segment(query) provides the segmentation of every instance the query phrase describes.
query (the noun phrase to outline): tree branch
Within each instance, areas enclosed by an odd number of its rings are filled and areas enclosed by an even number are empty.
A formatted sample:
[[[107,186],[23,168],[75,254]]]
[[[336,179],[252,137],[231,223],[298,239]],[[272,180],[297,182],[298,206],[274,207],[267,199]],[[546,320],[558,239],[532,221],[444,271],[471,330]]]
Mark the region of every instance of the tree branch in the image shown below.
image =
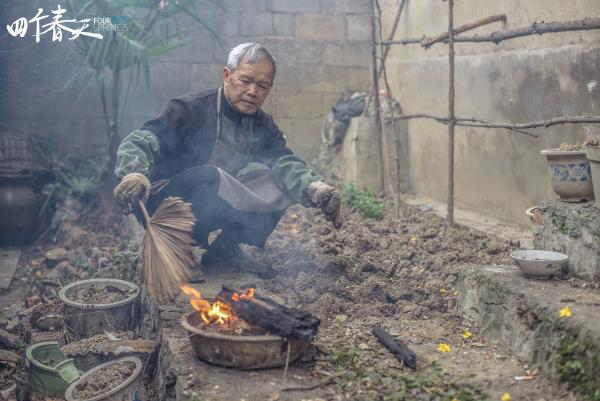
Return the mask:
[[[407,0],[403,0],[400,4],[389,36],[388,41],[392,40],[395,35],[403,10],[406,4]],[[377,75],[378,79],[380,78],[383,70],[384,64],[391,48],[388,44],[384,49],[382,53],[381,61],[382,61],[379,67]],[[381,26],[381,20],[380,23]]]
[[[600,29],[600,18],[588,18],[580,20],[549,22],[535,22],[529,26],[507,31],[497,31],[490,34],[469,36],[457,36],[454,38],[455,42],[492,42],[497,44],[505,40],[532,35],[541,35],[545,33],[553,33],[573,31],[591,30]],[[412,38],[400,40],[386,41],[381,44],[385,45],[402,44],[402,45],[413,44],[420,44],[425,47],[423,43],[427,43],[431,40],[424,37],[420,39]],[[444,41],[447,42],[447,37]]]
[[[487,17],[458,27],[453,30],[454,35],[454,39],[456,42],[456,35],[473,29],[499,21],[506,22],[506,15],[502,14]],[[439,42],[444,41],[448,41],[449,36],[449,32],[445,32],[431,38],[421,40],[421,45],[426,48],[428,48],[432,45]]]
[[[521,123],[486,122],[488,121],[471,118],[455,118],[455,125],[462,126],[489,128],[503,128],[526,134],[530,136],[536,137],[538,136],[521,130],[527,129],[553,126],[563,124],[577,124],[582,123],[591,124],[600,123],[600,116],[564,116],[552,119]],[[434,120],[444,124],[448,124],[450,118],[446,117],[442,117],[424,113],[417,113],[415,114],[410,114],[395,116],[395,119],[402,120],[422,118]]]

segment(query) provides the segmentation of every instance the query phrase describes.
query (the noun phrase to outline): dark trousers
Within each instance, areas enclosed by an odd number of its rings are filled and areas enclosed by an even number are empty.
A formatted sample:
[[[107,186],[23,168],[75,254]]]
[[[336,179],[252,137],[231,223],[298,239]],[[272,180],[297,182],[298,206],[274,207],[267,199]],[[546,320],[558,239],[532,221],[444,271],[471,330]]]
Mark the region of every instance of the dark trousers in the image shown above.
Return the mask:
[[[199,166],[184,171],[171,178],[168,184],[155,195],[151,195],[147,203],[148,212],[152,215],[163,199],[170,196],[179,197],[192,204],[192,211],[196,219],[193,235],[197,244],[203,247],[208,247],[208,234],[218,229],[222,230],[223,239],[232,243],[244,243],[256,246],[263,247],[267,239],[278,223],[285,210],[266,213],[243,212],[235,209],[218,195],[219,185],[220,180],[218,170],[210,166]],[[143,219],[140,211],[136,209],[136,216],[141,223]]]

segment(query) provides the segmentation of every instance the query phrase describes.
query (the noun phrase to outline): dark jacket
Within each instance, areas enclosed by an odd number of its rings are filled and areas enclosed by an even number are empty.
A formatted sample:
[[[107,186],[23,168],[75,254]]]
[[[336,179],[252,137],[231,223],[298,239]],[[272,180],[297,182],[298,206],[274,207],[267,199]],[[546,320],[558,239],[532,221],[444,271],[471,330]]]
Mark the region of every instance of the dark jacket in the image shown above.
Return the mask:
[[[187,169],[204,164],[208,161],[216,140],[217,107],[216,103],[217,89],[203,92],[194,93],[171,99],[159,117],[149,121],[143,125],[142,130],[148,130],[154,133],[158,139],[160,147],[160,153],[155,160],[150,172],[151,182],[160,179],[169,178]],[[283,134],[276,125],[270,115],[260,110],[249,116],[243,115],[232,108],[224,97],[221,103],[222,112],[232,119],[248,119],[243,123],[250,123],[253,127],[253,136],[248,148],[248,154],[253,160],[271,167],[274,160],[293,153],[286,145],[286,141]]]

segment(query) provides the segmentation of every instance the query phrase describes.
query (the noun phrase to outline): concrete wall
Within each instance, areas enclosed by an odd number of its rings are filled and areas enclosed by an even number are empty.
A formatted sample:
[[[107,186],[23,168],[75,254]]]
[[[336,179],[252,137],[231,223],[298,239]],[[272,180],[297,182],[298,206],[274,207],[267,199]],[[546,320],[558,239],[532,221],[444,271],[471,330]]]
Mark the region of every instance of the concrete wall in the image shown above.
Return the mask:
[[[460,43],[456,44],[456,114],[460,117],[475,117],[490,121],[521,122],[540,120],[566,115],[600,115],[600,70],[600,32],[588,31],[532,36],[503,42],[499,45]],[[556,197],[551,188],[547,165],[539,150],[584,140],[587,135],[600,131],[599,125],[565,125],[532,130],[539,138],[533,138],[506,130],[456,127],[456,201],[458,205],[518,223],[528,223],[523,210],[542,200]],[[434,45],[429,51],[417,46],[397,46],[393,47],[388,58],[387,69],[393,93],[400,102],[405,113],[427,112],[431,114],[448,115],[448,63],[446,45]],[[568,2],[557,0],[505,0],[494,2],[471,0],[456,1],[455,27],[490,15],[507,14],[506,27],[499,23],[480,28],[469,34],[483,33],[526,26],[535,21],[564,21],[600,15],[600,3],[596,0],[576,0]],[[412,120],[408,123],[411,185],[413,192],[445,201],[447,187],[447,126],[426,120]],[[430,36],[447,30],[448,3],[437,0],[410,1],[404,11],[395,39]],[[384,32],[389,32],[399,1],[386,0],[384,4]]]
[[[322,120],[344,90],[365,90],[369,82],[368,65],[370,30],[368,15],[369,3],[363,0],[224,0],[228,10],[205,6],[197,12],[221,38],[223,47],[205,30],[189,18],[179,18],[179,27],[187,32],[188,46],[173,51],[152,65],[152,82],[149,88],[141,84],[131,86],[129,101],[124,107],[121,134],[125,135],[148,119],[154,117],[170,97],[193,91],[214,88],[222,82],[222,70],[229,49],[240,43],[254,41],[265,43],[273,52],[278,60],[278,74],[274,88],[265,105],[265,110],[273,114],[277,123],[286,134],[292,148],[310,160],[318,153]],[[52,44],[50,35],[43,36],[40,44],[34,44],[32,38],[13,38],[6,34],[5,25],[22,16],[33,17],[38,4],[48,12],[58,4],[55,0],[25,0],[17,2],[0,1],[0,26],[3,32],[0,36],[0,120],[3,126],[32,133],[41,133],[64,146],[90,147],[105,144],[106,132],[97,86],[91,81],[68,92],[60,92],[61,87],[81,63],[77,57],[66,59],[65,55],[75,43],[66,40]]]

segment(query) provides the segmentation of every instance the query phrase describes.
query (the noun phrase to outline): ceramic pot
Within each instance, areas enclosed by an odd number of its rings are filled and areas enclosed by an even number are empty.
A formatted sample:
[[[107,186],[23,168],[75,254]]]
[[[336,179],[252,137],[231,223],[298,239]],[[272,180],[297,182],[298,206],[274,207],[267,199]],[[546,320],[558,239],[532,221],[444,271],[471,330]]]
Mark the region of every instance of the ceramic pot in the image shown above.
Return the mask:
[[[596,201],[595,203],[596,207],[600,207],[600,146],[591,146],[587,145],[586,148],[586,156],[590,164],[591,171],[593,184],[594,193]]]
[[[556,149],[541,150],[541,154],[546,156],[550,169],[552,187],[561,200],[569,202],[580,202],[594,199],[594,193],[592,183],[592,175],[589,163],[585,156],[586,151],[563,151]]]

